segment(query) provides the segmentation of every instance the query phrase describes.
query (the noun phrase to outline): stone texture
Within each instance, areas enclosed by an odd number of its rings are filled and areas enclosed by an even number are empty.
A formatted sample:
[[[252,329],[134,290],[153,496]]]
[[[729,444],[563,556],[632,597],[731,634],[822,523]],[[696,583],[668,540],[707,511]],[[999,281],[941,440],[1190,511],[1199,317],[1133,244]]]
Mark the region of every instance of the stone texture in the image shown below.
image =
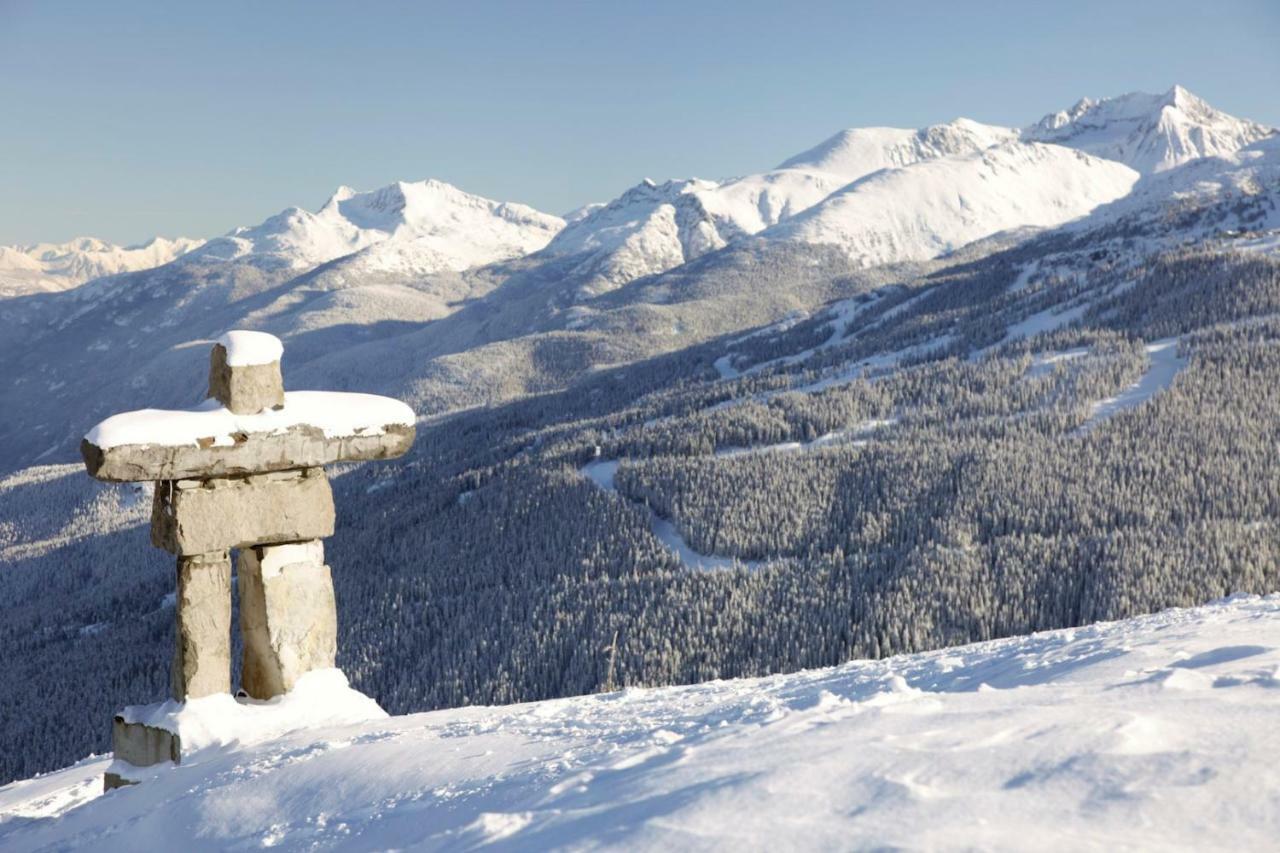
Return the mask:
[[[112,732],[112,746],[115,759],[140,768],[164,762],[180,763],[181,747],[179,735],[168,730],[139,723],[128,723],[123,716],[118,715],[114,718]],[[136,780],[132,780],[117,772],[109,772],[104,775],[104,790],[136,784]]]
[[[322,467],[253,475],[245,477],[157,482],[154,496],[151,534],[152,544],[176,554],[198,554],[254,545],[309,540],[332,536],[335,523],[335,511],[331,489]]]
[[[267,699],[288,692],[302,674],[312,670],[333,667],[336,659],[336,608],[330,568],[324,563],[322,542],[314,542],[247,548],[240,551],[237,574],[240,603],[240,622],[244,651],[241,687],[254,699]]]
[[[177,563],[176,643],[171,679],[171,694],[177,702],[230,691],[231,566],[229,554],[224,551],[218,553],[179,557]]]
[[[383,433],[327,438],[319,427],[301,424],[281,431],[238,434],[233,445],[213,445],[213,438],[196,445],[171,446],[151,445],[122,445],[103,449],[86,440],[82,441],[81,452],[90,475],[102,480],[118,482],[199,479],[322,466],[336,462],[390,459],[404,454],[414,442],[414,427],[395,424],[385,425]]]
[[[266,364],[242,365],[228,365],[227,360],[227,349],[220,342],[211,349],[208,396],[216,399],[225,407],[236,414],[255,414],[269,408],[278,408],[284,405],[284,387],[279,360]]]

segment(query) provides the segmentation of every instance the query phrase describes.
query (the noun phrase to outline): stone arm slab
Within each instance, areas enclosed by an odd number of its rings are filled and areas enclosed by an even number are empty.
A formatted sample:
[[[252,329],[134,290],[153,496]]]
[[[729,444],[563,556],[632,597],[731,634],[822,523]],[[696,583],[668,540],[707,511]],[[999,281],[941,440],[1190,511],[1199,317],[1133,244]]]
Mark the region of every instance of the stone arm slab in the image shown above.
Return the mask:
[[[299,391],[286,393],[283,407],[251,415],[236,415],[212,400],[193,410],[144,410],[116,415],[95,426],[83,439],[81,451],[88,472],[97,479],[120,482],[158,480],[200,479],[323,466],[334,462],[388,459],[404,454],[412,444],[415,434],[415,414],[405,403],[386,397],[357,393]]]

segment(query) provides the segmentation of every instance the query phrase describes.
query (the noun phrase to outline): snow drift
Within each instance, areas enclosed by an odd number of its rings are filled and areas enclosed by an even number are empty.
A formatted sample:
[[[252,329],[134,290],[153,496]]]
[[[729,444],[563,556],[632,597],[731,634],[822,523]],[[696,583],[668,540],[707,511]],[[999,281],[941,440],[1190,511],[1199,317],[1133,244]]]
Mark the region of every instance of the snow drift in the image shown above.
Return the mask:
[[[105,758],[91,758],[71,768],[0,788],[0,846],[12,851],[89,846],[101,850],[158,849],[183,839],[184,850],[270,846],[288,849],[471,849],[485,844],[512,850],[604,848],[665,850],[698,847],[1045,849],[1067,847],[1264,849],[1280,830],[1280,797],[1272,781],[1280,747],[1280,597],[1236,599],[1124,621],[768,678],[616,693],[498,708],[474,707],[303,731],[247,746],[214,748],[140,786],[100,795]]]

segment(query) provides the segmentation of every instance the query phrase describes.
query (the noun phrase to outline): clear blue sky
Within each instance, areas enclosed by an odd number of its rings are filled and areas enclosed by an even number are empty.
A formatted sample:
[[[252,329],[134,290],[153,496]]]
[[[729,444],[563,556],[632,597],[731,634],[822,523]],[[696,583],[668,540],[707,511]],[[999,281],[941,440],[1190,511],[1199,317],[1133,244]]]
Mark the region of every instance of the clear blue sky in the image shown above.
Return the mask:
[[[469,191],[561,213],[588,201],[606,200],[644,177],[719,177],[764,169],[848,126],[877,124],[914,127],[963,115],[991,123],[1024,124],[1080,98],[1134,90],[1163,91],[1176,81],[1232,114],[1280,125],[1280,4],[1276,0],[1041,3],[668,2],[391,4],[364,3],[9,2],[0,4],[0,244],[91,235],[132,242],[154,234],[208,236],[261,219],[291,204],[315,209],[339,183],[368,189],[399,179],[441,178]]]

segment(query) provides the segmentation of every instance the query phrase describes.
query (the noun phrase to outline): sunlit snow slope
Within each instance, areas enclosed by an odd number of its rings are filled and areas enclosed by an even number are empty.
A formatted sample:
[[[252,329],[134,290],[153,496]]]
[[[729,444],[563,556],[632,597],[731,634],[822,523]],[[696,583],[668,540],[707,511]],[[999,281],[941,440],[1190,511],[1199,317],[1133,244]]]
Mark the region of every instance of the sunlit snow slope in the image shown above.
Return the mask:
[[[1280,596],[1237,599],[1125,621],[763,679],[616,693],[501,708],[470,708],[380,720],[349,727],[299,732],[268,743],[212,754],[144,785],[99,796],[104,758],[0,789],[0,846],[9,851],[78,846],[120,850],[162,849],[183,838],[183,848],[468,849],[491,842],[499,849],[871,848],[1094,849],[1267,849],[1280,832]]]

